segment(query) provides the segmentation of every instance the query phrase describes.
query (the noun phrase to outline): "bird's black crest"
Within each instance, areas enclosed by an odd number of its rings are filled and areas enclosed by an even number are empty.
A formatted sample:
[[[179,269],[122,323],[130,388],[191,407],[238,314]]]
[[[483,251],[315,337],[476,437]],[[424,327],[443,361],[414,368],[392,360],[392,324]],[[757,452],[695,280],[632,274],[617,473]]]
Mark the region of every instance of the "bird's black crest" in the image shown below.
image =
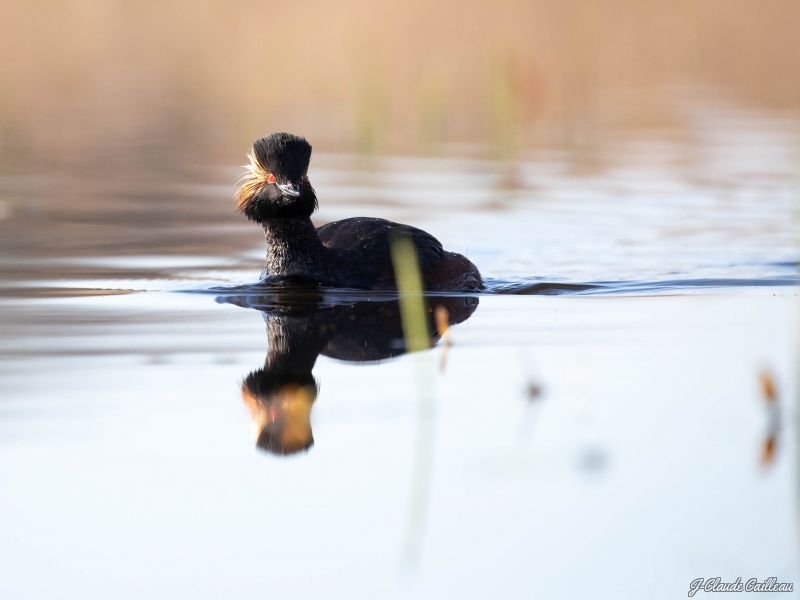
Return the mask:
[[[268,173],[291,180],[296,180],[301,176],[305,174],[308,168],[313,147],[304,138],[286,133],[274,133],[254,141],[253,154],[259,166]]]

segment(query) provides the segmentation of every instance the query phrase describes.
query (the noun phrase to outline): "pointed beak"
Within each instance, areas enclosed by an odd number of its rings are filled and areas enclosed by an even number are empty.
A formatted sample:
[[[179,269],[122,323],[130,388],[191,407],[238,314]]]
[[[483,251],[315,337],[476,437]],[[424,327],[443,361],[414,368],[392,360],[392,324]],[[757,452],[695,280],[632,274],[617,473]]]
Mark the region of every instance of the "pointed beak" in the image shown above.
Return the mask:
[[[277,183],[277,187],[286,195],[289,196],[296,197],[300,196],[300,182],[288,182],[283,184]]]

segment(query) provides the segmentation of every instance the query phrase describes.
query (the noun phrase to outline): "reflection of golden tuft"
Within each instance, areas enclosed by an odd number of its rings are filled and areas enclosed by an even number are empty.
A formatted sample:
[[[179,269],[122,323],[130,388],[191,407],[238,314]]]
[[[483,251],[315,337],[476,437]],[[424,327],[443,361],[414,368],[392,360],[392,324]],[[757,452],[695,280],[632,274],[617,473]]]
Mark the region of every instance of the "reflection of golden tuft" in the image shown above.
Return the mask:
[[[275,454],[293,454],[310,448],[314,442],[310,419],[310,413],[316,397],[316,390],[314,386],[301,386],[295,383],[287,383],[265,397],[258,396],[245,383],[242,387],[242,397],[249,410],[255,430],[256,443],[259,448]]]
[[[240,180],[241,184],[234,197],[237,212],[242,213],[253,199],[261,190],[267,182],[268,172],[261,166],[253,153],[248,153],[249,164],[244,166],[247,171]]]

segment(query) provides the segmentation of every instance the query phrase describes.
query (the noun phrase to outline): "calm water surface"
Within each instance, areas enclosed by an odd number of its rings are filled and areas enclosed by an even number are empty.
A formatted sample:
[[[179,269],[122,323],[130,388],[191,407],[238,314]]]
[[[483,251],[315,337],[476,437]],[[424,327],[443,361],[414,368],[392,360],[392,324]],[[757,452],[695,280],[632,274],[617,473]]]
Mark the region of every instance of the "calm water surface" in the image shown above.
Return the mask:
[[[257,280],[264,249],[259,229],[230,215],[235,168],[199,170],[180,179],[3,178],[0,307],[0,595],[4,598],[676,598],[698,577],[771,578],[798,583],[797,470],[794,416],[797,332],[797,125],[780,117],[698,109],[698,125],[690,137],[655,134],[647,139],[613,140],[590,152],[538,152],[506,165],[478,159],[363,158],[346,155],[315,155],[310,175],[320,197],[319,223],[355,215],[383,217],[419,225],[478,264],[494,293],[481,296],[476,310],[431,351],[404,355],[392,303],[343,301],[322,311],[272,307],[266,315],[212,289]],[[243,393],[252,372],[263,387],[272,372],[291,382],[312,375],[318,389],[309,414],[314,443],[309,451],[285,457],[256,448],[261,412]]]

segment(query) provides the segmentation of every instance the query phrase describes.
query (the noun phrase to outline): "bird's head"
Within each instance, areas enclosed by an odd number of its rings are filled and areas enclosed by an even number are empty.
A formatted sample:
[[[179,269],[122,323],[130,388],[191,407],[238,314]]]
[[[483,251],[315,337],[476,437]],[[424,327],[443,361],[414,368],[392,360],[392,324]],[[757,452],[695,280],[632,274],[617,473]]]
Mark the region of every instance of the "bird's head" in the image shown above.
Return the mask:
[[[274,133],[256,140],[249,155],[250,163],[235,196],[237,210],[251,220],[260,223],[273,219],[310,217],[317,207],[317,199],[307,175],[312,149],[311,145],[303,138],[287,133]]]
[[[310,419],[311,410],[318,393],[318,385],[310,373],[294,374],[294,375],[279,373],[265,369],[259,369],[249,374],[241,385],[242,397],[250,412],[255,432],[256,444],[261,450],[280,455],[288,455],[308,450],[314,442]]]

